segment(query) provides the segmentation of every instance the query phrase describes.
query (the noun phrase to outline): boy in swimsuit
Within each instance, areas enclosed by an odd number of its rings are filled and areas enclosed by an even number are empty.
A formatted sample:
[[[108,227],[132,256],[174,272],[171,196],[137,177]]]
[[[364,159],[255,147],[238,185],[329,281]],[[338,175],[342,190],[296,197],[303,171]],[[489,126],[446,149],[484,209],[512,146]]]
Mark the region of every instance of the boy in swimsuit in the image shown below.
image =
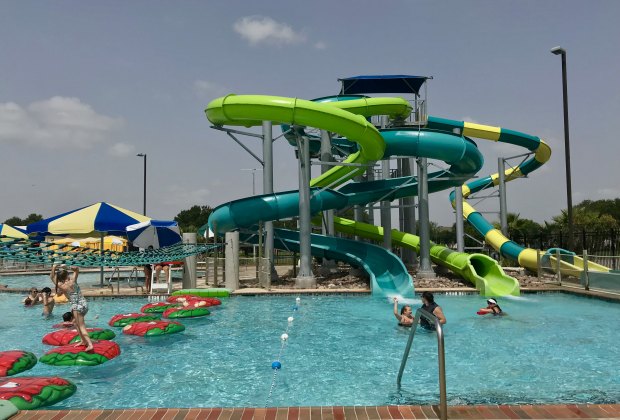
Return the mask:
[[[43,304],[43,311],[42,315],[47,318],[51,316],[53,309],[54,309],[55,301],[52,295],[52,290],[48,287],[44,287],[39,295],[40,300]]]
[[[93,350],[93,344],[91,339],[88,334],[85,323],[84,318],[88,311],[88,305],[77,282],[79,271],[79,267],[72,267],[73,274],[71,277],[65,268],[57,273],[56,268],[53,264],[50,276],[60,294],[64,294],[68,296],[74,318],[75,325],[81,340],[76,346],[81,346],[86,345],[86,352]]]

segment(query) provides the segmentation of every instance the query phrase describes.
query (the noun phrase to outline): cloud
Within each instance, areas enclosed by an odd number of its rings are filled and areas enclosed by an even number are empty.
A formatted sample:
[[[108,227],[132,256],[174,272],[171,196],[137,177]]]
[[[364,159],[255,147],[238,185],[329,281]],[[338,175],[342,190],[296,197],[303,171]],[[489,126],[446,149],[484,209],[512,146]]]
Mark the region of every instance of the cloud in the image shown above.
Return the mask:
[[[166,205],[184,208],[188,208],[193,205],[205,205],[211,193],[210,189],[204,188],[192,189],[186,186],[172,185],[166,188],[166,193],[162,195]]]
[[[318,50],[323,50],[327,48],[327,44],[326,43],[322,41],[319,41],[314,44],[314,48]]]
[[[108,150],[108,154],[112,156],[122,158],[127,157],[131,155],[135,152],[135,146],[133,145],[121,142],[113,144]]]
[[[35,102],[23,107],[13,102],[0,103],[0,142],[24,144],[32,146],[51,148],[72,148],[87,149],[91,148],[96,144],[110,139],[112,133],[123,126],[123,120],[99,114],[89,105],[82,102],[77,98],[56,96],[51,98]]]
[[[233,29],[253,46],[261,44],[276,45],[278,46],[302,43],[306,41],[306,37],[303,33],[295,31],[290,25],[278,22],[271,18],[266,16],[255,15],[253,16],[246,16],[239,19],[233,24]]]
[[[200,98],[211,97],[216,97],[225,95],[229,91],[223,86],[209,81],[201,80],[196,80],[193,85],[193,89],[196,96]]]

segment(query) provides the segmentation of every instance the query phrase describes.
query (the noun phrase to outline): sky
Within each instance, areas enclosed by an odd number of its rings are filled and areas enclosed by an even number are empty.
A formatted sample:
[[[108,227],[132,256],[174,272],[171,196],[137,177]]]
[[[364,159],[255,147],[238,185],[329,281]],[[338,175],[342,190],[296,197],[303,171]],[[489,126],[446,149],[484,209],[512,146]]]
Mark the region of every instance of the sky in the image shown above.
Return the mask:
[[[279,95],[309,99],[339,93],[338,78],[364,74],[407,74],[433,76],[428,86],[428,110],[431,115],[504,127],[539,136],[549,143],[554,153],[549,163],[525,179],[508,184],[508,210],[540,222],[548,220],[566,206],[560,58],[548,51],[557,44],[567,49],[573,194],[575,204],[583,200],[620,197],[619,175],[620,51],[619,1],[383,1],[194,1],[172,2],[149,0],[92,2],[19,0],[0,2],[0,135],[2,194],[0,220],[36,212],[46,217],[103,200],[141,213],[142,209],[143,160],[136,153],[147,153],[147,215],[165,220],[196,204],[214,206],[252,194],[252,174],[244,169],[259,168],[259,164],[228,137],[210,128],[203,110],[211,99],[230,93]],[[274,191],[297,189],[297,164],[292,146],[281,140],[274,143]],[[497,171],[497,157],[521,154],[523,149],[477,140],[486,161],[480,177]],[[430,196],[431,221],[450,226],[455,219],[445,191]],[[259,139],[247,138],[247,145],[259,152]],[[496,210],[499,202],[489,200],[481,209]],[[257,192],[261,192],[261,178],[257,172]]]

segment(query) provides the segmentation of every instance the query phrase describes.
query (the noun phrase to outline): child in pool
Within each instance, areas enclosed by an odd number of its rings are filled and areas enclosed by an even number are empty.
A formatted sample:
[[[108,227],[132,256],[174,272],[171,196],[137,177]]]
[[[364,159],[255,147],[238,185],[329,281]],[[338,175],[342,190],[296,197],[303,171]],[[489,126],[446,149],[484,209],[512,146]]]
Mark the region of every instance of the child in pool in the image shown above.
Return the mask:
[[[38,301],[38,289],[34,287],[30,289],[28,296],[24,298],[23,302],[25,306],[31,306],[35,305]]]
[[[55,305],[55,301],[52,295],[52,290],[48,287],[44,287],[40,293],[39,298],[43,305],[43,311],[42,315],[46,317],[46,318],[51,316]]]
[[[85,323],[84,318],[88,311],[88,305],[77,282],[79,271],[79,267],[72,267],[73,274],[71,277],[67,270],[63,269],[58,272],[56,270],[56,265],[53,265],[50,276],[60,293],[67,295],[70,302],[76,328],[81,340],[76,346],[86,345],[85,351],[93,351],[93,345],[92,341],[88,334]]]

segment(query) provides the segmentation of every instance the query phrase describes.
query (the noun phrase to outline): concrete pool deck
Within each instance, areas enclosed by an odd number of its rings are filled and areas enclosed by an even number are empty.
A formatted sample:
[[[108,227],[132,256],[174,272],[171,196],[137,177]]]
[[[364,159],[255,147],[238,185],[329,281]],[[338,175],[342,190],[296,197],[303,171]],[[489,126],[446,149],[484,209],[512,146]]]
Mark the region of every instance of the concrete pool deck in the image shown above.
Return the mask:
[[[438,419],[437,406],[356,406],[354,407],[290,407],[268,408],[202,408],[180,409],[176,408],[112,410],[56,410],[22,411],[10,419],[15,420],[55,420],[84,419],[95,420],[101,419],[180,420],[247,420],[251,419],[262,420],[311,420],[318,419],[332,420],[353,419],[357,420],[386,419]],[[518,406],[498,405],[463,406],[448,406],[448,419],[570,419],[574,418],[589,419],[620,419],[620,404],[606,405],[522,405]]]

